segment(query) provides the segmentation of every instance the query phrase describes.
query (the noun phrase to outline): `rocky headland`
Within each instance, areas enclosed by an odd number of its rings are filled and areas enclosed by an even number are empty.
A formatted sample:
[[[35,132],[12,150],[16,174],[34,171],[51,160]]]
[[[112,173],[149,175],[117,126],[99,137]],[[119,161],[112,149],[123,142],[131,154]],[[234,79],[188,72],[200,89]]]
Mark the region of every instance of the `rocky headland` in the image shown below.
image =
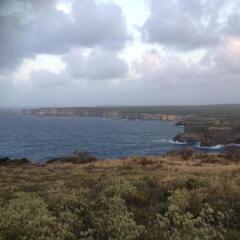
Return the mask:
[[[180,126],[184,127],[184,132],[177,135],[173,140],[179,142],[185,142],[191,145],[198,143],[202,146],[231,145],[229,146],[240,144],[240,105],[207,105],[205,106],[172,106],[126,107],[90,107],[56,108],[48,108],[28,109],[22,110],[23,114],[39,116],[61,116],[92,117],[100,117],[116,119],[138,120],[151,120],[172,121],[176,121],[176,126]]]
[[[177,135],[174,139],[174,141],[182,142],[186,142],[190,144],[194,144],[199,143],[203,146],[210,146],[223,145],[231,147],[236,146],[240,143],[240,123],[239,119],[200,119],[187,119],[179,124],[184,125],[184,132]]]

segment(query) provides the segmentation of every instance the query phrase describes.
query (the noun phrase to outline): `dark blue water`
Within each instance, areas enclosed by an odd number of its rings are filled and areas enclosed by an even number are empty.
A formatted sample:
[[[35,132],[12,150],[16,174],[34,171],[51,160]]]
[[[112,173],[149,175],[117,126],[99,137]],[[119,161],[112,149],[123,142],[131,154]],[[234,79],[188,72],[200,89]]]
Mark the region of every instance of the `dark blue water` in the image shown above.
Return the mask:
[[[101,118],[89,117],[43,117],[16,115],[12,115],[0,114],[0,156],[7,156],[17,158],[28,158],[32,160],[39,161],[70,154],[77,150],[86,150],[100,158],[119,158],[136,155],[161,155],[173,149],[181,147],[168,141],[172,139],[176,134],[182,131],[182,128],[174,126],[174,122],[148,121],[113,120]]]

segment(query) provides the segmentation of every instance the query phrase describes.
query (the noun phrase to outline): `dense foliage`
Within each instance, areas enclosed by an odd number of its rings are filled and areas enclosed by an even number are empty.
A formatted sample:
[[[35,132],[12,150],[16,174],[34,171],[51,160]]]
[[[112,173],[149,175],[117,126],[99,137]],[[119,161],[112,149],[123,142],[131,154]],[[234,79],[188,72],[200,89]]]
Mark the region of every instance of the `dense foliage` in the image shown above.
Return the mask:
[[[130,240],[136,239],[163,240],[240,240],[240,168],[238,163],[229,163],[217,162],[218,158],[211,155],[216,161],[212,163],[203,163],[203,159],[178,159],[177,156],[157,158],[132,158],[127,160],[94,162],[81,165],[70,163],[56,163],[41,165],[35,165],[23,162],[23,165],[0,166],[0,240],[31,240],[76,240],[80,239],[89,240],[93,239]],[[199,158],[196,156],[189,156],[193,158]]]

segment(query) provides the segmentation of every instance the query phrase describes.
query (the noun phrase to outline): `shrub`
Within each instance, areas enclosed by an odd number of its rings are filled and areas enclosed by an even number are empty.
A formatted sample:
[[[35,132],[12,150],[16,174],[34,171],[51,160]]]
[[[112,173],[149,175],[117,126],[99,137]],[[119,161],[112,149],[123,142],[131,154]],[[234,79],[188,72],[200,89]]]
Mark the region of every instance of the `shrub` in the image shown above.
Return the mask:
[[[54,240],[58,239],[59,240],[63,239],[67,236],[67,232],[64,225],[58,223],[56,218],[49,212],[46,204],[39,198],[33,195],[24,193],[17,193],[14,198],[4,205],[0,206],[0,239],[10,240],[13,239],[26,240],[24,239],[46,240]]]
[[[188,190],[192,190],[197,189],[204,186],[205,185],[204,182],[202,182],[199,178],[195,177],[189,177],[186,181],[186,187]]]
[[[240,231],[236,230],[231,230],[226,234],[225,239],[228,240],[239,240],[240,235]]]
[[[82,187],[74,190],[67,188],[64,182],[58,181],[51,187],[46,196],[46,200],[51,211],[58,219],[60,223],[66,227],[69,233],[68,239],[74,240],[77,239],[97,239],[102,240],[106,239],[127,240],[135,239],[140,234],[142,227],[137,225],[133,218],[133,214],[129,212],[125,204],[125,201],[119,196],[124,192],[121,190],[126,190],[125,186],[129,186],[123,182],[123,185],[118,188],[114,189],[114,187],[107,187],[99,192],[91,192],[87,189]],[[104,183],[103,186],[107,186]],[[108,195],[108,198],[104,195]]]
[[[48,191],[44,199],[48,202],[48,207],[55,217],[56,216],[58,218],[59,222],[67,228],[69,233],[68,239],[82,239],[84,236],[84,239],[92,239],[92,232],[91,225],[89,225],[89,220],[91,217],[91,211],[90,213],[92,203],[89,196],[89,189],[81,187],[77,189],[71,189],[66,187],[65,182],[61,181],[57,181]]]
[[[31,161],[25,158],[21,159],[11,159],[8,157],[3,157],[5,158],[0,158],[0,166],[4,166],[13,165],[17,166],[19,165],[30,164],[31,162]]]
[[[76,164],[80,164],[91,163],[97,161],[97,158],[89,153],[90,152],[82,151],[75,151],[73,155],[73,156],[57,158],[55,159],[51,159],[45,162],[49,164],[49,163],[64,162],[68,163],[67,162]]]
[[[226,149],[225,158],[231,161],[233,161],[237,163],[239,163],[240,161],[240,148],[238,147],[229,147]]]
[[[196,239],[207,240],[224,239],[225,230],[222,224],[224,217],[223,213],[214,213],[213,209],[209,205],[205,205],[205,206],[200,213],[199,216],[194,217],[191,213],[187,212],[183,213],[182,209],[175,205],[171,204],[167,212],[164,216],[157,214],[155,219],[151,220],[150,227],[148,231],[148,239],[157,240],[189,240]]]
[[[195,153],[193,149],[189,147],[188,148],[177,150],[170,151],[166,156],[170,156],[179,157],[184,160],[189,160],[193,157]]]
[[[101,239],[124,240],[131,240],[135,239],[140,235],[143,230],[143,227],[138,225],[134,220],[133,214],[128,211],[126,206],[124,200],[119,197],[120,196],[115,196],[111,198],[107,198],[103,195],[100,195],[96,202],[93,221],[94,227],[94,239]]]

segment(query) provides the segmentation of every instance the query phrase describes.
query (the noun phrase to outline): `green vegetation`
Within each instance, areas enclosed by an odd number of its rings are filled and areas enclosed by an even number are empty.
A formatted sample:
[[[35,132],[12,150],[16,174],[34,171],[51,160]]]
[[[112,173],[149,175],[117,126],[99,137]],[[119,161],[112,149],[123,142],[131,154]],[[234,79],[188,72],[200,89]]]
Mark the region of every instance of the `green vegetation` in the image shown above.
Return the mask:
[[[96,239],[102,240],[109,239],[123,240],[127,239],[156,240],[217,240],[221,239],[232,240],[240,240],[240,155],[199,154],[189,150],[174,153],[161,157],[134,157],[123,160],[92,161],[90,156],[88,162],[85,155],[78,156],[85,161],[55,161],[40,165],[23,160],[18,163],[5,163],[0,166],[0,240],[27,239],[42,240],[55,239],[59,240]]]
[[[91,111],[96,113],[97,115],[102,112],[114,111],[118,111],[124,114],[134,113],[139,114],[143,113],[156,114],[171,114],[176,115],[187,116],[191,115],[201,117],[212,117],[217,118],[222,117],[226,118],[227,117],[239,116],[240,108],[240,104],[220,104],[218,105],[202,105],[190,106],[192,105],[186,106],[172,106],[174,105],[168,106],[169,105],[163,106],[117,106],[95,107],[85,107],[65,108],[61,107],[57,108],[42,108],[43,110],[60,109],[66,109],[84,111]],[[33,113],[37,111],[42,109],[33,109]],[[23,112],[28,112],[26,108]]]
[[[240,122],[238,118],[224,118],[222,115],[222,118],[213,118],[187,117],[184,121],[179,123],[185,125],[184,132],[177,135],[173,140],[184,142],[194,143],[199,142],[205,146],[211,146],[219,144],[225,145],[234,143],[235,144],[240,144]]]

